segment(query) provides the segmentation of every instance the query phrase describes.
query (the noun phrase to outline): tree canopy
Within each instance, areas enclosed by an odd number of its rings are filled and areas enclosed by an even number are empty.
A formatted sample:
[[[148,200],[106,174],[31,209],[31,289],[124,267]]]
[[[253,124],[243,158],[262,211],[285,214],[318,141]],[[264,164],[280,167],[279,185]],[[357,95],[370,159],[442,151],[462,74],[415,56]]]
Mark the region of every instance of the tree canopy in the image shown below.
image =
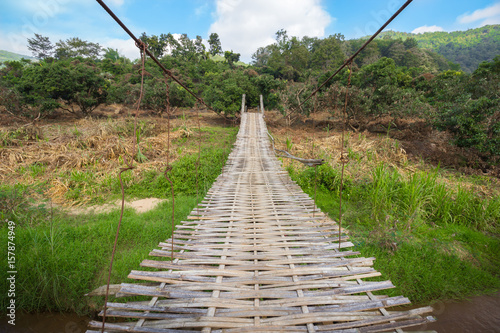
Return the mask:
[[[252,57],[253,65],[241,66],[239,53],[229,50],[222,51],[220,39],[216,33],[212,33],[208,41],[208,50],[201,35],[191,39],[187,34],[175,35],[170,33],[150,36],[144,33],[141,37],[151,51],[181,82],[198,96],[202,96],[212,109],[228,116],[236,116],[240,109],[241,94],[246,93],[249,107],[258,106],[259,94],[263,95],[266,108],[277,108],[289,120],[293,117],[306,116],[318,110],[329,111],[334,117],[336,111],[344,107],[348,78],[351,78],[347,111],[351,129],[361,129],[364,123],[382,116],[393,119],[412,118],[424,119],[430,126],[448,131],[456,145],[473,149],[483,154],[485,160],[497,158],[500,154],[500,55],[478,65],[471,74],[460,70],[460,66],[431,50],[422,48],[418,36],[409,35],[404,38],[387,33],[369,44],[356,58],[349,70],[345,69],[319,91],[314,100],[299,106],[306,97],[364,43],[364,39],[346,40],[339,33],[325,38],[289,36],[286,30],[280,28],[272,44],[258,48]],[[136,103],[139,95],[141,78],[139,61],[132,62],[119,54],[118,50],[110,48],[103,49],[99,44],[82,40],[76,37],[52,44],[47,37],[36,35],[28,40],[29,49],[41,60],[34,64],[27,60],[5,62],[0,70],[0,104],[11,114],[31,117],[45,116],[57,110],[65,110],[81,116],[89,115],[101,103]],[[161,114],[165,108],[165,83],[160,70],[150,59],[146,59],[142,107]],[[177,83],[170,81],[169,98],[172,107],[193,107],[197,101]]]

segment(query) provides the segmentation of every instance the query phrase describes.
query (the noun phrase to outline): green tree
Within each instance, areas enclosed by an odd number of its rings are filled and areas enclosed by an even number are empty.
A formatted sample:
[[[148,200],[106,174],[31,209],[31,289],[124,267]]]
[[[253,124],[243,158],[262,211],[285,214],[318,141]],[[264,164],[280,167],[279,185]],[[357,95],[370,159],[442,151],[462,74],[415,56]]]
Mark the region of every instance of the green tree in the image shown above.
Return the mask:
[[[272,52],[270,45],[265,47],[259,47],[256,52],[252,55],[253,63],[254,66],[259,67],[263,67],[268,65],[268,61]]]
[[[102,49],[98,43],[94,43],[82,40],[77,37],[67,39],[66,41],[61,40],[56,43],[55,56],[57,59],[61,60],[78,57],[88,58],[93,60],[97,60],[100,56]]]
[[[289,44],[288,46],[289,40],[289,38],[287,34],[287,31],[283,29],[279,29],[275,34],[276,37],[275,38],[278,46],[281,51],[283,51],[289,49]]]
[[[211,33],[209,37],[208,44],[209,42],[209,53],[213,56],[221,54],[222,52],[221,42],[217,33]]]
[[[34,106],[40,107],[43,112],[48,112],[53,110],[54,108],[59,107],[72,113],[85,116],[90,114],[97,106],[106,101],[106,97],[107,83],[97,68],[91,64],[83,63],[76,61],[71,62],[59,61],[50,64],[44,63],[26,68],[23,74],[20,90],[28,103]]]
[[[270,46],[269,45],[270,54],[267,63],[276,78],[277,77],[288,80],[299,80],[304,70],[306,69],[308,60],[309,52],[306,46],[300,42],[300,40],[296,37],[290,38],[287,34],[286,30],[282,29],[276,32],[276,43]]]
[[[236,63],[238,62],[240,58],[240,54],[239,53],[235,53],[232,51],[225,51],[224,56],[226,60],[231,68],[234,68],[235,64]]]
[[[448,71],[442,73],[433,80],[432,94],[429,96],[437,109],[437,113],[434,119],[435,125],[440,129],[449,131],[453,134],[455,143],[459,146],[474,148],[490,157],[500,157],[500,56],[489,62],[483,62],[473,74],[469,75],[462,72]]]
[[[102,51],[104,51],[104,55],[103,57],[104,59],[108,59],[111,61],[117,61],[122,58],[119,53],[118,50],[118,49],[107,48]]]
[[[241,98],[242,94],[246,94],[247,101],[247,105],[252,106],[252,105],[257,106],[259,99],[259,92],[256,86],[252,81],[249,76],[244,74],[242,70],[237,69],[233,70],[228,70],[218,73],[206,73],[204,79],[206,85],[202,94],[203,99],[216,111],[229,115],[234,115],[241,110]]]
[[[187,34],[182,34],[179,38],[177,42],[178,43],[174,43],[175,47],[172,51],[172,55],[175,57],[179,57],[185,59],[183,60],[191,61],[195,59],[197,53],[196,50],[196,46],[194,42],[190,39],[189,38]]]
[[[175,56],[176,55],[175,53],[180,51],[177,50],[180,50],[180,45],[176,38],[170,33],[168,33],[166,37],[166,40],[170,54]]]
[[[311,47],[310,63],[310,67],[314,69],[318,69],[323,71],[334,70],[343,63],[345,56],[342,50],[341,45],[341,41],[340,36],[330,36],[322,40],[316,40],[312,42]]]
[[[28,42],[28,48],[32,53],[34,57],[43,60],[52,56],[53,54],[54,45],[50,42],[49,38],[35,33],[35,37],[27,40]]]
[[[120,55],[117,49],[107,48],[104,51],[104,55],[102,60],[99,64],[103,71],[111,74],[116,75],[124,74],[131,71],[132,69],[131,63],[129,59]]]
[[[168,41],[167,35],[163,34],[159,36],[155,35],[148,36],[144,31],[139,38],[142,41],[147,45],[148,49],[153,55],[153,56],[157,58],[161,58],[163,55],[168,45],[167,39]]]
[[[195,49],[196,53],[200,55],[202,59],[206,59],[206,48],[204,44],[203,45],[203,40],[201,36],[197,35],[196,37],[195,44]]]
[[[407,50],[408,49],[416,48],[418,47],[418,43],[416,39],[414,38],[406,38],[408,39],[404,40],[403,44]]]

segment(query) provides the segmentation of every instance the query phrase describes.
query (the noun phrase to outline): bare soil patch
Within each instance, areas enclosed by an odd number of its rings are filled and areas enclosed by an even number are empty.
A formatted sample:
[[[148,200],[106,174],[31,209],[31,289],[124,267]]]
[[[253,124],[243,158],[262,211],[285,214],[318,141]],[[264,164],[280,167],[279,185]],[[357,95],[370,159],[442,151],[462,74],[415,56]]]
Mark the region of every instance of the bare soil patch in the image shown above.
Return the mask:
[[[69,213],[75,215],[93,213],[98,214],[103,213],[107,213],[117,209],[121,208],[122,200],[116,200],[114,202],[102,205],[83,206],[77,207],[70,207],[68,210]],[[144,213],[149,211],[157,207],[157,205],[167,200],[164,199],[153,198],[148,198],[144,199],[130,201],[125,201],[124,205],[126,209],[127,208],[133,208],[137,213]]]

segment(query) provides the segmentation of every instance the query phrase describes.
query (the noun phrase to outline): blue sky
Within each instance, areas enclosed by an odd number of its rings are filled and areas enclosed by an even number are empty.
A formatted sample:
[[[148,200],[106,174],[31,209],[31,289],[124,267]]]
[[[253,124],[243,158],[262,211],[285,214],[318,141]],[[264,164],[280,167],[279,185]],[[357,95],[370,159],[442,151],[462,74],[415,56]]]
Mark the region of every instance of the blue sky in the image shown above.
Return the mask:
[[[243,61],[250,62],[252,53],[259,47],[273,43],[275,31],[284,28],[292,36],[325,37],[339,32],[349,39],[374,33],[383,22],[403,4],[405,0],[198,0],[104,0],[138,37],[143,31],[149,34],[171,33],[176,34],[187,33],[193,40],[198,34],[206,40],[212,31],[219,34],[223,49],[241,53]],[[49,37],[53,43],[72,37],[76,37],[118,49],[120,53],[132,59],[138,57],[138,52],[130,39],[99,5],[95,0],[2,0],[0,4],[0,49],[30,55],[25,41],[36,33]],[[500,24],[500,0],[415,0],[387,29],[408,32],[445,31],[467,30],[489,24]]]

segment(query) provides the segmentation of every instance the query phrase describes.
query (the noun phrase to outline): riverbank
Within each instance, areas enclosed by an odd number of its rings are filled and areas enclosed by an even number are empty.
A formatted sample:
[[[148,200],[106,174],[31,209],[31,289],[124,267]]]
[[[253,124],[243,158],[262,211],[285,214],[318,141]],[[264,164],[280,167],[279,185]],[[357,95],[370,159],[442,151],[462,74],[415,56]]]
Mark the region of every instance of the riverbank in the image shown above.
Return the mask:
[[[381,278],[391,280],[396,287],[388,295],[405,295],[414,303],[425,303],[446,299],[461,299],[485,293],[490,293],[500,289],[500,180],[493,175],[465,174],[453,168],[446,168],[435,165],[406,152],[399,141],[387,135],[374,135],[368,132],[358,133],[346,132],[345,137],[345,150],[348,161],[345,165],[342,198],[342,213],[343,227],[347,228],[355,247],[362,255],[375,257],[374,268],[383,273]],[[288,127],[276,125],[270,127],[278,148],[302,158],[323,158],[325,164],[314,169],[291,159],[284,159],[283,163],[291,176],[311,197],[315,197],[318,206],[334,220],[339,220],[339,207],[342,167],[340,160],[341,133],[335,131],[329,132],[306,123]]]
[[[350,162],[346,166],[343,203],[343,226],[349,230],[351,239],[363,256],[376,256],[374,267],[398,287],[390,293],[407,296],[414,303],[431,303],[447,299],[460,299],[500,289],[500,242],[499,238],[500,188],[498,178],[439,167],[407,154],[396,139],[364,133],[349,133],[347,146]],[[115,203],[121,192],[117,176],[125,155],[132,150],[133,124],[128,118],[103,118],[42,124],[37,136],[20,135],[12,125],[4,135],[11,141],[3,141],[1,169],[11,171],[2,174],[0,192],[1,218],[14,221],[16,225],[17,299],[18,310],[42,313],[48,311],[93,314],[102,306],[103,296],[83,297],[87,293],[105,284],[114,236],[120,215],[119,210],[88,212],[85,208]],[[122,173],[128,201],[153,197],[164,200],[156,208],[144,213],[126,208],[111,283],[127,282],[126,276],[159,244],[170,236],[171,199],[168,184],[162,173],[166,158],[166,119],[144,116],[139,119],[141,160],[136,160],[136,169]],[[220,121],[216,115],[202,113],[199,131],[195,114],[186,110],[178,113],[172,123],[170,158],[173,168],[170,175],[175,185],[175,222],[183,220],[201,199],[219,173],[238,129]],[[326,165],[315,170],[289,160],[282,161],[292,177],[312,198],[315,191],[318,205],[334,219],[338,221],[338,207],[340,171],[338,156],[340,133],[326,126],[316,126],[313,132],[307,123],[288,128],[279,124],[280,118],[273,112],[266,115],[278,149],[286,149],[298,157],[326,159]],[[9,299],[2,294],[0,302],[4,309]],[[197,162],[200,134],[202,138],[199,166]],[[8,225],[2,224],[0,233],[7,236]],[[7,248],[7,237],[2,237],[0,246]],[[73,209],[81,210],[80,214],[68,214]]]

